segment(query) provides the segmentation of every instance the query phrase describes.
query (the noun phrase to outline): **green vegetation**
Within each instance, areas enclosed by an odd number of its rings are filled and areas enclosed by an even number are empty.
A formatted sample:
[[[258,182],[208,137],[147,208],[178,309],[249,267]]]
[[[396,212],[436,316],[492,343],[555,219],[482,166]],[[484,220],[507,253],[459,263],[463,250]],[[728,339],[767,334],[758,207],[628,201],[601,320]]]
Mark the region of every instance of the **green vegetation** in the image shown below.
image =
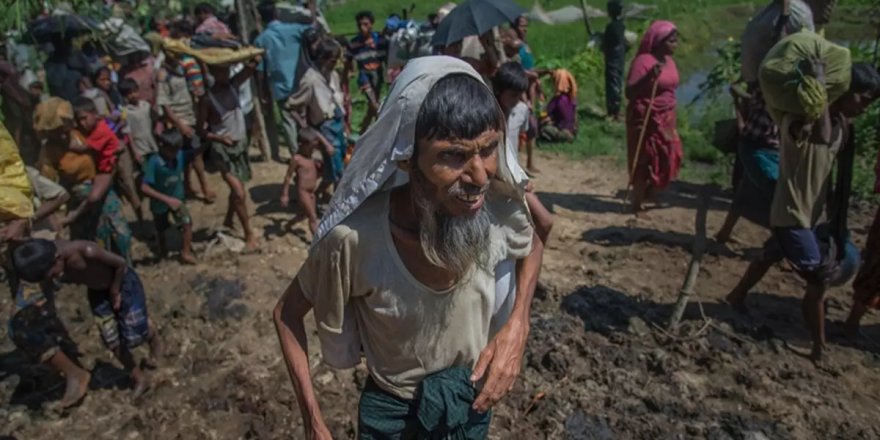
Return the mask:
[[[679,131],[684,143],[686,160],[681,173],[684,180],[728,183],[732,159],[717,151],[711,144],[715,121],[733,117],[732,103],[724,87],[737,76],[738,48],[736,41],[749,17],[769,0],[644,0],[657,8],[626,21],[628,30],[641,34],[653,19],[663,18],[676,22],[682,35],[675,59],[682,77],[681,93],[689,95],[679,102]],[[566,67],[576,76],[579,86],[580,131],[577,141],[571,144],[543,145],[543,149],[559,152],[580,158],[602,155],[614,156],[621,165],[625,162],[625,131],[623,125],[605,122],[602,116],[604,107],[603,58],[597,49],[588,46],[587,32],[582,21],[553,26],[535,22],[531,23],[528,40],[541,68]],[[866,39],[876,35],[876,24],[871,23],[880,8],[879,0],[841,0],[833,22],[826,31],[830,39],[851,43],[855,59],[868,60],[874,55]],[[325,16],[336,34],[353,34],[356,30],[354,15],[361,10],[371,10],[377,18],[377,28],[381,28],[384,17],[415,4],[411,17],[421,21],[448,1],[444,0],[408,1],[380,0],[326,1]],[[880,138],[877,123],[880,118],[880,105],[875,105],[868,114],[857,121],[857,135],[860,147],[855,180],[856,191],[867,194],[873,184],[873,166]],[[45,5],[60,3],[52,0],[22,0],[0,4],[0,31],[19,29]],[[171,15],[178,11],[190,9],[198,0],[141,0],[132,14],[138,22],[153,15]],[[78,11],[87,11],[98,16],[109,15],[109,11],[101,9],[100,3],[84,0],[66,0]],[[570,5],[580,6],[580,0],[539,0],[547,11]],[[357,127],[365,110],[365,102],[356,95],[353,121]],[[595,19],[590,21],[594,32],[602,32],[608,19]],[[590,7],[604,8],[605,0],[587,0]],[[690,106],[691,97],[700,93],[703,99]],[[531,2],[516,0],[528,8]],[[628,54],[634,56],[635,47]]]

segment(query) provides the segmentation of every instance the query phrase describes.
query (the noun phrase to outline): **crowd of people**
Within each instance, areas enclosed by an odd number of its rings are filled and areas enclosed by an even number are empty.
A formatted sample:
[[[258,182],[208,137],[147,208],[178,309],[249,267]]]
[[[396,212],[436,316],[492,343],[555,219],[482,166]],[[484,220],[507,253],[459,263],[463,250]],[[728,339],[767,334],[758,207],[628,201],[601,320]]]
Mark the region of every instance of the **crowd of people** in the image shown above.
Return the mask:
[[[388,63],[394,29],[375,30],[375,14],[364,10],[353,17],[359,30],[353,38],[333,37],[322,23],[314,1],[308,3],[308,20],[283,21],[278,5],[268,0],[258,6],[262,31],[253,39],[254,55],[234,62],[208,62],[196,52],[174,49],[181,38],[223,44],[248,40],[204,3],[174,21],[153,21],[148,44],[109,53],[61,36],[51,40],[41,76],[11,61],[0,61],[3,125],[0,137],[3,201],[0,219],[0,260],[15,299],[11,337],[19,349],[64,374],[67,384],[61,406],[73,406],[85,396],[90,375],[64,347],[72,343],[55,311],[52,293],[60,283],[84,285],[104,343],[131,375],[136,398],[152,387],[147,370],[162,357],[161,324],[149,317],[145,290],[132,265],[132,232],[123,207],[128,204],[138,221],[151,221],[160,257],[170,253],[166,233],[174,226],[181,230],[180,264],[199,264],[192,247],[194,223],[188,203],[216,203],[219,194],[205,174],[218,171],[229,191],[224,226],[240,224],[246,252],[259,252],[260,241],[251,224],[247,186],[252,177],[250,150],[265,131],[272,159],[282,161],[282,145],[289,155],[278,199],[285,208],[296,199],[296,220],[306,221],[312,244],[308,257],[272,314],[309,438],[330,438],[311,381],[303,316],[314,310],[324,362],[339,368],[355,366],[364,355],[370,375],[360,399],[360,438],[430,438],[446,435],[485,439],[491,407],[509,391],[519,372],[529,329],[529,309],[554,218],[533,192],[535,142],[571,142],[578,136],[577,81],[566,69],[540,69],[527,42],[528,20],[524,15],[486,33],[438,47],[399,66]],[[801,0],[774,2],[760,13],[774,19],[752,21],[742,41],[761,34],[759,55],[744,49],[744,77],[748,92],[737,92],[742,124],[739,157],[746,171],[719,242],[729,239],[737,219],[742,215],[772,230],[763,258],[754,262],[727,301],[744,312],[747,293],[774,262],[786,259],[808,283],[803,307],[818,360],[824,345],[823,297],[827,287],[844,282],[856,273],[846,229],[846,168],[839,168],[833,191],[829,191],[836,158],[854,147],[850,121],[880,96],[880,76],[872,65],[853,63],[847,91],[825,106],[818,121],[791,114],[774,119],[764,102],[753,56],[762,59],[776,42],[804,28],[812,30],[828,21]],[[604,41],[606,98],[609,122],[624,119],[633,212],[642,216],[645,202],[676,179],[684,155],[676,128],[678,27],[670,21],[656,20],[646,29],[626,77],[623,64],[628,50],[620,0],[611,0]],[[879,212],[856,284],[858,298],[849,322],[852,330],[877,299]],[[366,109],[357,134],[352,133],[352,102],[362,98]],[[422,26],[435,31],[451,8],[445,6]],[[804,67],[822,84],[823,62]],[[541,83],[549,75],[554,95],[546,103]],[[149,344],[149,356],[140,363],[132,349]],[[528,153],[525,168],[518,163],[521,148]],[[351,96],[352,81],[363,97]]]

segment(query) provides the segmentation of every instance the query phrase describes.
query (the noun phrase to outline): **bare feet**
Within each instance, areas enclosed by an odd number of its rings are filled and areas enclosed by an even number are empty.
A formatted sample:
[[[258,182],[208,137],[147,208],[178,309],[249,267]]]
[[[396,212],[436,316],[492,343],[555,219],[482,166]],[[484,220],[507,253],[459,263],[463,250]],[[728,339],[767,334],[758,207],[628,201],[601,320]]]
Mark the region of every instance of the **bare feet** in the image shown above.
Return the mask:
[[[251,253],[255,253],[259,251],[259,241],[256,234],[251,233],[246,239],[246,244],[243,253],[247,254]]]
[[[725,297],[725,301],[730,305],[733,310],[746,316],[750,316],[750,312],[746,303],[746,298],[745,296],[734,291],[730,293]]]
[[[216,200],[217,197],[215,193],[206,190],[203,199],[204,203],[209,204],[213,204]]]
[[[184,253],[182,252],[179,257],[179,260],[182,264],[187,265],[195,265],[197,264],[197,260],[192,254],[188,252]]]
[[[132,379],[134,382],[132,397],[135,400],[142,398],[147,392],[151,390],[152,384],[147,374],[139,369],[135,369],[132,373]]]
[[[228,217],[223,221],[223,226],[230,230],[234,230],[236,229],[235,224],[233,218],[229,217]]]
[[[79,373],[68,375],[66,378],[66,386],[64,395],[60,403],[60,409],[66,409],[76,405],[84,398],[87,392],[91,377],[90,373],[81,369]]]

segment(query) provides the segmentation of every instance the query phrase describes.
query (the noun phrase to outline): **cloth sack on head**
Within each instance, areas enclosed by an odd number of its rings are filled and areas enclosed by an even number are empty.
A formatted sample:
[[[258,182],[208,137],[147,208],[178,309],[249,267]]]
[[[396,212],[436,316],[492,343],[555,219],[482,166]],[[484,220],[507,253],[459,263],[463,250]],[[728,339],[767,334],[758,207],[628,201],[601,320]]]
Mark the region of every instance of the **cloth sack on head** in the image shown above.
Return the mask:
[[[777,123],[781,125],[783,114],[788,113],[804,116],[811,120],[815,120],[826,106],[834,102],[848,90],[850,85],[852,64],[850,52],[847,48],[831,43],[814,32],[802,31],[784,38],[769,51],[759,70],[759,82],[770,114]],[[815,78],[802,71],[801,63],[814,58],[821,60],[825,63],[825,87]]]
[[[123,57],[138,52],[151,52],[149,45],[134,28],[127,24],[120,18],[110,18],[99,25],[99,29],[102,33],[108,50],[114,57]]]
[[[440,79],[453,74],[466,74],[482,82],[480,75],[467,62],[448,56],[420,57],[409,62],[393,84],[389,94],[382,104],[377,120],[358,141],[350,163],[346,169],[313,240],[313,247],[338,224],[351,214],[374,193],[406,183],[409,175],[397,167],[398,162],[409,159],[412,155],[415,141],[415,129],[417,116],[427,94]],[[523,197],[523,189],[526,183],[525,174],[506,148],[501,147],[505,153],[498,155],[498,169],[490,193],[494,192],[520,201],[521,209],[527,210]],[[503,138],[500,145],[506,145]]]

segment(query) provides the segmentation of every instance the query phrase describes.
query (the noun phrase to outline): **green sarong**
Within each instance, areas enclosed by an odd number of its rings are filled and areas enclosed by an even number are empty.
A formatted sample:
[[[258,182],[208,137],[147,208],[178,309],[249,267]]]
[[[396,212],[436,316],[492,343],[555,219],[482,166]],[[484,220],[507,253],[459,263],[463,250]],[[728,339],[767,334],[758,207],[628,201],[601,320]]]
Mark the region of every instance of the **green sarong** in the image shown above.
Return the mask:
[[[487,438],[491,413],[479,414],[470,408],[477,397],[477,391],[470,381],[471,369],[463,367],[454,367],[431,375],[425,378],[420,385],[413,400],[402,399],[383,390],[369,377],[359,402],[358,435],[359,440],[372,440],[385,439],[398,440],[419,439],[442,440],[481,440]]]

